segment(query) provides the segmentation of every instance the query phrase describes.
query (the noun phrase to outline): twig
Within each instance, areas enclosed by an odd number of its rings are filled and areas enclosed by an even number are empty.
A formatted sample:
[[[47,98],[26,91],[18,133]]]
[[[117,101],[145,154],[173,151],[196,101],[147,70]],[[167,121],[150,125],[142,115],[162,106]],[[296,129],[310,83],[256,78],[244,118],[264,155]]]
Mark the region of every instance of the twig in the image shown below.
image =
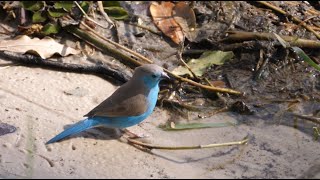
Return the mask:
[[[12,52],[6,51],[0,51],[0,56],[11,61],[22,63],[24,64],[39,65],[50,68],[55,68],[74,72],[89,73],[93,73],[103,75],[101,76],[109,80],[110,80],[110,76],[111,77],[122,82],[127,82],[130,78],[129,76],[116,69],[116,67],[109,67],[105,65],[90,65],[74,64],[64,63],[56,61],[46,60],[42,59],[42,58],[27,54],[24,55]]]
[[[318,14],[319,15],[314,15],[310,16],[302,21],[305,22],[305,23],[310,20],[314,18],[316,18],[320,15]],[[298,24],[298,26],[302,25],[300,24],[302,23]],[[314,28],[312,26],[309,27]]]
[[[112,21],[104,10],[103,6],[102,1],[97,1],[98,6],[100,13],[104,16],[108,23],[109,23],[113,26],[110,27],[114,26],[115,28],[115,25],[113,21]]]
[[[286,15],[292,18],[293,21],[299,24],[300,24],[306,29],[311,32],[319,39],[320,39],[320,35],[316,32],[304,22],[296,17],[295,17],[292,15],[288,13],[280,8],[269,3],[264,1],[257,1],[257,2],[266,6],[284,15]]]
[[[104,10],[102,1],[98,1],[97,4],[98,2],[98,6],[99,10],[101,13],[109,23],[110,24],[112,25],[110,29],[112,30],[112,34],[114,35],[115,39],[116,42],[120,42],[119,41],[118,26],[116,22],[117,21],[112,21]]]
[[[263,41],[249,40],[251,41],[244,41],[244,42],[228,44],[222,43],[218,45],[218,49],[224,51],[233,51],[238,49],[253,50],[267,49],[270,48],[270,45],[266,43],[261,42]],[[277,43],[278,42],[274,43],[277,44]]]
[[[108,28],[101,24],[97,22],[88,16],[78,3],[75,1],[74,2],[83,14],[86,19],[92,22],[105,29],[109,29]]]
[[[289,113],[292,114],[294,116],[298,117],[299,118],[311,121],[315,123],[320,124],[320,118],[318,118],[313,116],[309,116],[296,113]]]
[[[119,58],[135,65],[135,66],[139,66],[143,64],[135,59],[125,54],[124,54],[117,49],[112,47],[97,39],[94,34],[91,33],[87,31],[84,31],[78,28],[71,25],[64,27],[64,28],[71,33],[77,36],[91,44],[103,51],[106,52],[110,53],[114,56],[118,57]]]
[[[267,57],[263,62],[259,68],[258,70],[257,68],[256,74],[254,76],[254,80],[258,80],[261,79],[263,73],[266,67],[266,66],[268,63],[270,59],[270,57]]]
[[[73,26],[66,26],[65,29],[70,32],[80,37],[86,41],[105,51],[112,53],[114,55],[119,57],[119,58],[134,64],[135,66],[139,66],[143,64],[133,58],[122,53],[117,49],[113,48],[102,42],[94,37],[94,35],[88,32],[85,32]],[[226,93],[238,95],[243,94],[240,92],[235,90],[224,88],[213,87],[201,84],[186,78],[176,75],[172,73],[169,70],[165,69],[163,70],[167,72],[167,73],[178,80],[189,83],[190,84],[211,91],[221,92]],[[108,42],[113,42],[109,40]],[[153,62],[150,60],[149,60],[149,61]]]
[[[228,41],[240,41],[259,40],[277,40],[273,33],[263,33],[253,32],[235,31],[227,31],[228,35],[229,36],[222,40],[223,42]],[[309,48],[320,48],[320,42],[306,39],[302,39],[297,37],[291,36],[279,36],[283,39],[290,44],[291,47],[294,46]]]
[[[183,49],[184,51],[184,46],[183,41],[180,45],[179,49],[177,53],[178,58],[182,63],[189,71],[196,80],[199,80],[198,76],[194,73],[187,63],[183,60],[182,55]]]
[[[275,99],[261,98],[272,103],[299,103],[302,102],[298,99]]]
[[[149,63],[153,63],[153,61],[148,59],[149,58],[147,58],[136,52],[120,44],[110,40],[102,36],[93,29],[89,27],[89,26],[82,22],[81,21],[81,25],[82,25],[89,30],[94,34],[100,38],[115,46],[116,47],[124,50],[141,59]]]
[[[247,144],[247,143],[249,139],[247,135],[243,140],[239,141],[225,143],[209,144],[204,145],[188,146],[162,146],[150,144],[145,143],[128,138],[127,139],[129,143],[145,147],[151,149],[158,149],[175,150],[182,150],[199,149],[210,148],[226,146],[239,145],[243,145]]]
[[[210,82],[208,78],[205,77],[204,79],[207,84],[212,87],[214,87],[211,82]]]
[[[3,24],[0,24],[0,26],[5,32],[2,34],[11,34],[15,32],[9,30],[5,27],[4,26]]]
[[[320,131],[318,127],[313,127],[315,140],[317,140],[318,139],[320,135]]]
[[[20,25],[24,25],[25,24],[27,20],[26,19],[26,13],[24,8],[20,8]]]
[[[176,75],[172,73],[166,69],[164,69],[164,71],[174,77],[178,80],[189,83],[190,84],[201,88],[204,89],[211,91],[226,93],[238,95],[241,95],[242,93],[238,91],[226,88],[222,88],[209,86],[201,84],[186,78],[184,78],[180,76]]]
[[[156,31],[152,29],[142,25],[132,23],[128,22],[124,22],[127,24],[138,27],[142,29],[144,29],[154,34],[161,36],[161,32],[160,31]]]
[[[223,123],[177,123],[177,124],[172,121],[170,122],[165,123],[167,124],[162,124],[158,126],[160,128],[164,130],[165,131],[176,131],[189,130],[194,129],[211,128],[218,128],[230,126],[236,126],[236,123],[227,122]]]

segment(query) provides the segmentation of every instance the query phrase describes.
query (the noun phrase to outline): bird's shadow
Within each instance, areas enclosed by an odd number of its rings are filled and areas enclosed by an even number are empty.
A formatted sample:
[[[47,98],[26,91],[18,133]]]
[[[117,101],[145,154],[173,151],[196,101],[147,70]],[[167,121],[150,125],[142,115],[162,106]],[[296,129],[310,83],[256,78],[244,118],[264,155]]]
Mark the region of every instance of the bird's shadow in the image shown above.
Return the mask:
[[[117,140],[121,142],[120,138],[124,134],[120,131],[115,130],[117,129],[100,126],[102,127],[95,127],[81,132],[64,139],[62,141],[74,138],[79,137],[89,138],[97,140]],[[239,147],[234,147],[226,151],[219,151],[214,153],[210,155],[205,155],[204,157],[196,158],[185,157],[183,158],[178,158],[165,153],[161,153],[161,151],[146,151],[141,149],[136,146],[129,143],[126,143],[140,150],[166,160],[180,164],[197,162],[211,158],[219,157],[232,154],[234,151],[239,150]],[[72,124],[70,125],[65,125],[63,129],[67,129],[74,125]]]

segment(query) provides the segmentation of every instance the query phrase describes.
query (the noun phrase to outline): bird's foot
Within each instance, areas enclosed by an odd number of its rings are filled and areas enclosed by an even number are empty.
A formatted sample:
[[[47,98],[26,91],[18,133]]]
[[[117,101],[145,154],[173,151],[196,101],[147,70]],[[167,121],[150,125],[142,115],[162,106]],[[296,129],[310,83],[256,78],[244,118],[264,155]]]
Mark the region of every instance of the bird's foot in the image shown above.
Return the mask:
[[[126,129],[123,129],[125,130],[121,130],[126,134],[127,134],[130,139],[145,138],[150,136],[143,134],[136,134]]]

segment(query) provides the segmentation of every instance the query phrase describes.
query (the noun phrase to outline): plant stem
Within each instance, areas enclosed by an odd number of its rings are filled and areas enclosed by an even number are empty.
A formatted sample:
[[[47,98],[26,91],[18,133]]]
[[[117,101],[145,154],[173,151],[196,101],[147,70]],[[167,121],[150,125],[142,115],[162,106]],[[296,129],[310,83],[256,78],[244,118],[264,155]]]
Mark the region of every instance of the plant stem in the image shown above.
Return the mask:
[[[204,145],[188,146],[164,146],[149,144],[138,141],[128,138],[127,137],[128,142],[133,144],[138,145],[151,149],[158,149],[175,150],[182,150],[199,149],[210,148],[227,146],[238,145],[243,145],[247,144],[248,140],[249,140],[247,136],[242,140],[240,141],[229,142],[225,143],[209,144]]]

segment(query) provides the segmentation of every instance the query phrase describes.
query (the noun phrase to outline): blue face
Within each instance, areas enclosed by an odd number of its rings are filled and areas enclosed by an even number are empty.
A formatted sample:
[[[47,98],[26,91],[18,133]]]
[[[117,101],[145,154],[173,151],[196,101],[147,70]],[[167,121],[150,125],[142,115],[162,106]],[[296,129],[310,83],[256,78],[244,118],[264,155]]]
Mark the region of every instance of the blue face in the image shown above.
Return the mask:
[[[155,86],[157,86],[161,79],[161,73],[151,73],[153,74],[149,74],[145,76],[143,80],[146,85],[151,88]]]

